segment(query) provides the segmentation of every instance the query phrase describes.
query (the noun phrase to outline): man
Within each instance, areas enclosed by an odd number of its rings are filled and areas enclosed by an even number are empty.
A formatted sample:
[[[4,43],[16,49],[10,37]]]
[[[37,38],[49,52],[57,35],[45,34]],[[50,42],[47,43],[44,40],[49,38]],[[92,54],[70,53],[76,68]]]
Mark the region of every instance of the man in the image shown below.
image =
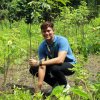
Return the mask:
[[[33,76],[34,75],[38,76],[38,87],[41,89],[43,82],[44,81],[53,87],[55,87],[57,85],[63,85],[65,88],[67,85],[67,81],[65,75],[71,75],[75,72],[69,69],[75,67],[73,66],[76,62],[75,58],[73,54],[67,39],[65,37],[54,35],[54,27],[53,23],[46,21],[48,22],[44,22],[41,26],[41,30],[43,38],[44,36],[44,41],[40,44],[38,52],[39,56],[39,61],[34,59],[30,59],[29,61],[30,67],[31,65],[30,72]]]

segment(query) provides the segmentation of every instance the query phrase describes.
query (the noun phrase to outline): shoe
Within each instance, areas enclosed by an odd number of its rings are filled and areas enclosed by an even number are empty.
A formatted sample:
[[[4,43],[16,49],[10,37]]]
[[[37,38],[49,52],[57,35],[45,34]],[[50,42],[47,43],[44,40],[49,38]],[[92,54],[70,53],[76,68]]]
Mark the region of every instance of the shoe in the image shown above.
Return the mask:
[[[45,94],[47,96],[48,96],[52,93],[53,89],[54,88],[50,88]]]
[[[43,91],[42,92],[44,96],[48,96],[52,93],[53,89],[54,88],[50,88],[50,89]]]
[[[63,93],[65,92],[69,92],[70,86],[68,83],[64,88]]]

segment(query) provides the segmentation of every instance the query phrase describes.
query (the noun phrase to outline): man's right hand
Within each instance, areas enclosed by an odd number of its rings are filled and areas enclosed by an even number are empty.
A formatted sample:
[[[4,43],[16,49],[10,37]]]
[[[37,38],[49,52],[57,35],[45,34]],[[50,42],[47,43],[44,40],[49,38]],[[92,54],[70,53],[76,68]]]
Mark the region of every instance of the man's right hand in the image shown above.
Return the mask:
[[[38,88],[41,90],[43,83],[42,82],[38,82]]]

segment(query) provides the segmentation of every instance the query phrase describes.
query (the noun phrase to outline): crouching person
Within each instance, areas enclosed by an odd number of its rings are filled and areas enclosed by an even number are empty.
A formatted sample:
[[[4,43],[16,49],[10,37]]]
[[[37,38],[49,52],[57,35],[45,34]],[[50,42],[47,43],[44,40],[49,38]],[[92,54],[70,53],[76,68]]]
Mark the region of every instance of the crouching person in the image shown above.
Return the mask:
[[[67,85],[68,84],[65,76],[68,76],[73,74],[74,72],[69,69],[75,67],[73,66],[76,62],[76,60],[72,52],[71,48],[67,39],[68,38],[62,37],[64,36],[55,35],[54,32],[54,26],[52,22],[49,22],[48,21],[44,22],[41,26],[41,31],[42,35],[44,38],[44,39],[40,45],[38,50],[39,60],[39,61],[35,59],[30,59],[29,61],[30,67],[31,65],[30,72],[32,75],[36,75],[38,78],[38,86],[41,91],[42,84],[43,86],[43,81],[44,81],[54,88],[56,86],[60,85],[64,85],[65,88]]]

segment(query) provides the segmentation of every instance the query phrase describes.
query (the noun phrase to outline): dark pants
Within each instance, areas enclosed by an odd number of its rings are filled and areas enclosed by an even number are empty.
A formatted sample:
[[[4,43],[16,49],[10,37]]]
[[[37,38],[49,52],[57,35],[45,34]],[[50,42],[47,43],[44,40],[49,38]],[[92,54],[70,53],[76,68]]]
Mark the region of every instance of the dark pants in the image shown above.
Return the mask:
[[[73,74],[75,72],[69,69],[75,67],[71,64],[67,62],[62,63],[64,64],[50,65],[46,66],[46,72],[45,76],[44,81],[53,87],[54,86],[56,86],[54,85],[58,83],[60,85],[67,85],[67,81],[65,75],[68,76]],[[32,75],[34,75],[38,76],[38,74],[36,74],[38,71],[38,67],[31,67],[30,70],[29,70]]]

